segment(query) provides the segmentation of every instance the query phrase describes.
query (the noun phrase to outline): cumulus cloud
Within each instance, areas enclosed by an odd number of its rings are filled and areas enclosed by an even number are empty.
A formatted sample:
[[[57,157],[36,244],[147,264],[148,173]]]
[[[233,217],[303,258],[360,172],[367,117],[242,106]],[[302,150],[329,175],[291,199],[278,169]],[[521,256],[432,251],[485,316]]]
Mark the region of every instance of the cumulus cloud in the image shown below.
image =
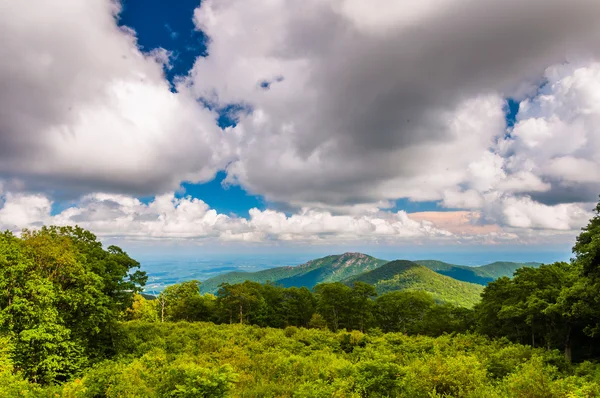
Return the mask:
[[[161,48],[145,54],[138,49],[134,31],[117,26],[116,19],[120,10],[119,3],[111,0],[64,0],[59,5],[43,0],[0,3],[0,34],[4,39],[0,45],[0,175],[8,179],[19,179],[29,189],[41,191],[70,191],[78,194],[96,191],[114,191],[141,194],[152,194],[175,189],[182,180],[203,181],[212,178],[215,172],[226,164],[227,152],[221,150],[221,132],[215,121],[216,115],[199,105],[194,98],[184,92],[173,93],[163,75],[163,67],[168,67],[169,53]]]
[[[200,200],[189,197],[177,198],[170,193],[158,196],[147,204],[131,196],[108,194],[94,194],[86,196],[77,204],[55,215],[51,215],[51,200],[40,195],[18,195],[8,194],[4,196],[4,205],[0,211],[0,229],[11,229],[16,231],[24,227],[38,227],[45,224],[68,225],[79,225],[89,229],[101,236],[131,239],[190,239],[195,240],[218,239],[225,241],[247,241],[254,242],[277,241],[312,242],[344,242],[357,240],[395,242],[411,239],[422,239],[451,238],[454,234],[443,229],[437,228],[430,221],[413,219],[404,211],[380,213],[360,216],[334,215],[329,212],[305,209],[295,214],[289,215],[272,210],[251,209],[247,219],[220,214]]]
[[[573,229],[582,223],[589,214],[571,205],[547,206],[528,200],[511,200],[507,205],[494,209],[502,213],[505,226],[481,223],[482,213],[478,211],[424,212],[415,213],[380,211],[359,215],[336,215],[324,210],[304,209],[292,214],[271,210],[251,209],[247,218],[218,213],[201,200],[189,197],[180,198],[171,193],[164,194],[147,203],[131,196],[99,193],[87,195],[78,202],[56,214],[52,213],[52,201],[43,195],[5,193],[0,198],[0,230],[12,230],[17,233],[23,228],[38,228],[44,225],[78,225],[88,229],[105,239],[130,240],[184,240],[190,242],[245,242],[255,244],[330,244],[334,243],[385,244],[482,244],[570,242],[573,238]]]
[[[59,7],[43,0],[27,0],[9,5],[0,1],[0,52],[0,227],[14,230],[46,224],[80,224],[102,235],[141,239],[211,239],[258,242],[271,241],[329,242],[338,240],[480,242],[493,243],[542,237],[570,235],[584,224],[600,189],[600,70],[598,52],[600,3],[596,0],[465,0],[381,1],[375,6],[367,0],[204,0],[193,16],[196,26],[210,38],[207,56],[199,57],[188,76],[177,80],[174,89],[163,77],[172,56],[165,48],[141,53],[133,30],[118,26],[119,2],[112,0],[64,0]],[[199,199],[178,199],[171,193],[184,181],[209,181],[219,169],[227,171],[226,183],[237,184],[288,211],[252,209],[246,219],[218,213]],[[397,198],[435,202],[457,211],[410,214],[391,210]],[[214,110],[233,105],[237,125],[221,131]],[[505,109],[508,96],[521,102],[514,126],[506,129]],[[52,215],[52,196],[68,193],[76,205]],[[147,204],[134,197],[157,196]]]
[[[524,94],[523,87],[532,87],[547,66],[564,60],[566,56],[592,50],[600,31],[595,15],[600,12],[600,3],[594,0],[578,0],[568,3],[561,0],[501,1],[448,0],[441,2],[382,1],[375,8],[370,1],[348,0],[290,2],[258,0],[206,1],[195,12],[196,25],[210,37],[209,56],[197,60],[189,82],[197,96],[216,104],[240,103],[250,106],[255,112],[240,116],[240,122],[230,134],[236,139],[236,160],[228,167],[229,179],[272,200],[303,205],[322,206],[370,202],[401,197],[423,200],[442,200],[445,192],[468,180],[468,166],[482,156],[505,131],[503,97]],[[539,191],[548,187],[528,174],[508,182],[507,189],[519,191],[526,182],[535,182]]]
[[[574,63],[567,63],[548,68],[545,73],[546,83],[537,94],[520,102],[516,124],[487,153],[468,167],[467,177],[462,186],[445,191],[443,203],[446,207],[473,209],[482,209],[486,221],[519,228],[541,228],[557,230],[577,229],[585,225],[600,189],[600,100],[600,64],[592,62],[581,66]]]
[[[538,95],[521,102],[516,124],[501,148],[507,156],[507,167],[511,172],[527,169],[549,184],[550,189],[540,191],[530,190],[531,198],[547,204],[595,201],[600,190],[600,103],[600,63],[593,62],[581,66],[576,63],[564,64],[548,68],[545,74],[547,82]]]

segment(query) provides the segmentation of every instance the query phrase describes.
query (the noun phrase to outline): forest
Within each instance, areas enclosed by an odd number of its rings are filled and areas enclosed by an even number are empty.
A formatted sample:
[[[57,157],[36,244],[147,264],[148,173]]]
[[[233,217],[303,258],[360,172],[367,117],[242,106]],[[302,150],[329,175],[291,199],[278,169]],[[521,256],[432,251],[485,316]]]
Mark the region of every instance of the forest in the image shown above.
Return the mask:
[[[378,269],[387,275],[393,267],[377,264],[364,277],[317,284],[312,288],[260,282],[221,283],[215,294],[202,292],[200,281],[190,281],[170,286],[154,298],[142,291],[147,279],[138,262],[117,246],[104,247],[94,234],[78,227],[45,227],[15,235],[9,232],[0,233],[0,397],[438,397],[600,397],[600,202],[592,219],[575,240],[572,261],[518,268],[512,277],[503,276],[489,282],[474,305],[461,306],[414,285],[410,288],[382,289],[372,283]]]

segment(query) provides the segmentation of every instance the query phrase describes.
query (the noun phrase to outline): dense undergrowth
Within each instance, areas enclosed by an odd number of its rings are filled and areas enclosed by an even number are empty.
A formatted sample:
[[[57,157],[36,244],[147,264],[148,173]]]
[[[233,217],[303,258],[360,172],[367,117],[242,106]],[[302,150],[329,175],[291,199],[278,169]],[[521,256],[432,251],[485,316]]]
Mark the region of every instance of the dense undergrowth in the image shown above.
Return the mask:
[[[567,362],[559,351],[539,349],[512,343],[504,339],[493,340],[474,334],[436,337],[410,336],[399,333],[332,332],[327,330],[296,328],[276,329],[245,325],[217,325],[210,323],[170,323],[126,322],[119,326],[115,340],[116,357],[98,363],[64,385],[44,388],[28,383],[7,368],[7,359],[3,355],[0,373],[0,396],[47,397],[51,396],[74,397],[269,397],[514,397],[542,398],[563,397],[600,397],[600,367],[589,362],[573,365]]]

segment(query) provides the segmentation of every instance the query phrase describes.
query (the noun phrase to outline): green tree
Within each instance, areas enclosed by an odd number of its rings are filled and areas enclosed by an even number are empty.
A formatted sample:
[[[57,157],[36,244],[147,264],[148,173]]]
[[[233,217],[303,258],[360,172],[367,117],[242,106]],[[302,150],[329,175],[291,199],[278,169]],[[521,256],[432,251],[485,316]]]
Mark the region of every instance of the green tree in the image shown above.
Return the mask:
[[[342,283],[337,282],[333,283],[324,283],[317,285],[314,289],[317,296],[318,302],[317,308],[319,313],[326,321],[329,328],[334,331],[351,327],[350,314],[352,310],[351,306],[352,298],[352,289]]]
[[[433,305],[426,313],[421,324],[420,332],[427,335],[434,336],[439,336],[445,333],[465,333],[472,330],[475,321],[474,312],[472,309],[461,307],[448,303]]]
[[[352,286],[350,309],[349,315],[351,316],[350,327],[357,330],[364,332],[367,327],[371,324],[374,317],[373,316],[374,303],[373,298],[377,296],[375,287],[363,282],[354,282]]]
[[[264,323],[267,305],[262,295],[262,285],[255,282],[246,281],[244,283],[232,285],[227,283],[221,285],[217,295],[217,303],[220,313],[221,320],[226,322],[233,323],[235,322],[256,324],[260,325]]]
[[[215,305],[214,300],[214,296],[210,295],[203,296],[200,292],[200,282],[196,280],[192,280],[169,286],[162,291],[158,298],[158,309],[162,318],[167,321],[207,321],[213,318]],[[163,312],[162,303],[164,303],[164,314]]]
[[[308,327],[316,310],[317,304],[317,300],[314,294],[306,287],[292,287],[283,290],[283,295],[282,310],[284,317],[285,326],[291,326]]]
[[[600,334],[600,201],[594,210],[595,215],[590,221],[577,238],[573,250],[575,256],[574,261],[580,270],[580,278],[577,283],[569,292],[565,292],[562,303],[566,305],[565,308],[570,315],[576,317],[585,323],[585,330],[586,334],[592,337]]]
[[[376,312],[378,323],[382,330],[386,332],[401,332],[409,334],[419,333],[422,327],[422,323],[426,315],[435,304],[433,297],[428,293],[420,291],[398,291],[381,295],[375,302]]]
[[[284,301],[284,293],[286,289],[280,286],[277,286],[269,282],[261,286],[261,295],[265,302],[265,310],[264,325],[272,327],[281,328],[286,327],[285,318],[285,309],[283,305]]]
[[[155,299],[149,300],[145,298],[140,294],[135,294],[133,301],[132,306],[125,311],[124,316],[126,320],[139,320],[151,322],[155,322],[159,320],[159,312],[158,308],[159,300]]]
[[[89,359],[97,358],[110,349],[111,330],[120,315],[132,302],[134,295],[145,281],[145,275],[138,272],[130,274],[129,270],[140,265],[120,249],[113,247],[105,252],[94,235],[79,228],[63,227],[45,227],[37,231],[24,231],[20,239],[7,232],[0,235],[0,331],[10,335],[14,343],[13,356],[16,367],[32,380],[45,383],[66,379],[84,366]]]
[[[543,265],[537,269],[525,267],[517,270],[512,281],[506,278],[490,283],[483,292],[481,304],[477,307],[480,331],[496,337],[505,336],[522,343],[530,343],[533,347],[540,346],[551,348],[560,348],[564,350],[565,356],[570,361],[574,334],[577,328],[578,320],[568,314],[568,309],[563,303],[564,290],[571,288],[576,282],[578,277],[578,269],[572,264],[559,262],[548,265]]]

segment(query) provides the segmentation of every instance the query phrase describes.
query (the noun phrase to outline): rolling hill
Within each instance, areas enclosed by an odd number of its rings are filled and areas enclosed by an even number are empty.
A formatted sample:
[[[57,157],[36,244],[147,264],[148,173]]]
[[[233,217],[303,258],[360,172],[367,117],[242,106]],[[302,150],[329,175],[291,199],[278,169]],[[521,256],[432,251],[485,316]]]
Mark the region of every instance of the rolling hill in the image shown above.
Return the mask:
[[[494,280],[504,276],[512,277],[515,270],[522,267],[539,267],[542,263],[529,262],[525,263],[505,262],[496,262],[489,264],[475,267],[456,265],[434,260],[416,260],[415,263],[422,265],[438,273],[461,281],[485,285]]]
[[[467,307],[471,307],[479,301],[483,286],[454,279],[436,272],[423,265],[408,260],[396,260],[385,264],[373,270],[345,279],[343,282],[349,285],[358,281],[374,285],[379,294],[400,290],[420,290],[430,292],[437,302],[446,302]]]
[[[332,255],[310,261],[301,265],[281,267],[255,272],[232,272],[216,276],[208,279],[201,284],[201,291],[215,293],[221,283],[241,283],[247,280],[262,283],[269,281],[274,282],[285,287],[295,286],[312,288],[319,283],[340,281],[344,279],[379,267],[388,262],[360,253],[345,253],[340,255]]]

